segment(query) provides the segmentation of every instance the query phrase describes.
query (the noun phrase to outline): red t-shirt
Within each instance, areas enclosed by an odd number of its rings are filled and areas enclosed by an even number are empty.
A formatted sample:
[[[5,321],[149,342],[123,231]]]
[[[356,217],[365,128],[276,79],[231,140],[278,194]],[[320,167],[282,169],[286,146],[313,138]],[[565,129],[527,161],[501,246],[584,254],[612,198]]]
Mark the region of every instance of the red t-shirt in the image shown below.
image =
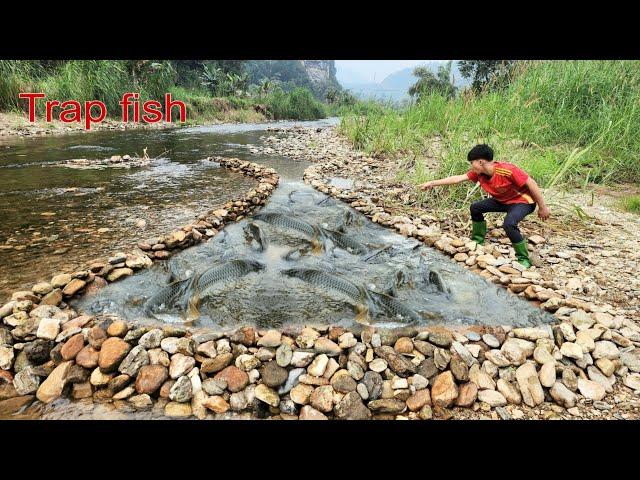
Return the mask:
[[[494,162],[494,174],[490,177],[484,174],[477,174],[471,170],[467,173],[467,177],[474,182],[479,182],[482,189],[484,190],[498,201],[505,204],[525,203],[530,204],[535,203],[528,188],[524,184],[530,176],[515,165],[505,162]]]

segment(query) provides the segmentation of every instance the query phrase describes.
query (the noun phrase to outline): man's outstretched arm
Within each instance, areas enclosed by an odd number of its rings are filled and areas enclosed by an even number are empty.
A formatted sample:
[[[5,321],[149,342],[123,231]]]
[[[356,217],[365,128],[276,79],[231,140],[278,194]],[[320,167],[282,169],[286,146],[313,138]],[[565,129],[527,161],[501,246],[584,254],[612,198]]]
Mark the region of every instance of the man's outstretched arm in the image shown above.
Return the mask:
[[[432,188],[436,186],[457,184],[465,181],[469,180],[468,176],[465,174],[462,175],[452,176],[442,179],[435,180],[424,183],[418,186],[422,190],[426,190]]]
[[[545,202],[542,196],[541,190],[533,178],[529,177],[525,184],[528,188],[532,195],[533,200],[537,203],[538,207],[538,215],[541,219],[546,220],[550,215],[550,211]]]

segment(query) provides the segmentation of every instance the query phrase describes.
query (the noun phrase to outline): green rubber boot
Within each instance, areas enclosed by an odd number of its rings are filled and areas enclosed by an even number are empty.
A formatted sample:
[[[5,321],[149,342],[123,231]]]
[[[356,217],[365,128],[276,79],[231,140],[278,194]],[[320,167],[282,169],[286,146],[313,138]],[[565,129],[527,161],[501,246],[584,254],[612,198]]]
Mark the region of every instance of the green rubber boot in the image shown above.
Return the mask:
[[[527,248],[527,242],[525,238],[520,242],[516,243],[512,243],[514,249],[516,254],[517,261],[519,263],[527,268],[531,267],[531,264]]]
[[[472,220],[472,235],[471,239],[479,245],[484,245],[485,236],[487,231],[487,225],[486,221],[477,222]]]

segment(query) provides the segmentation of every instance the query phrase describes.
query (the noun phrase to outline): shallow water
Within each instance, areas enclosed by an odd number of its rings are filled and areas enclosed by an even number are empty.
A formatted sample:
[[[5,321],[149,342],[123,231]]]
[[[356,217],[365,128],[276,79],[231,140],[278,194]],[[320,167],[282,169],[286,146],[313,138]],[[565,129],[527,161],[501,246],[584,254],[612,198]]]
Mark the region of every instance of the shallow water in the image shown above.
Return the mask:
[[[249,242],[244,230],[251,218],[227,226],[223,232],[206,243],[178,253],[170,261],[179,275],[187,276],[190,271],[200,272],[230,260],[243,259],[261,262],[262,270],[212,285],[202,296],[199,319],[187,324],[227,329],[239,324],[253,324],[260,328],[278,327],[293,323],[340,324],[353,327],[359,306],[368,305],[362,297],[350,298],[330,287],[313,285],[300,279],[287,276],[282,271],[293,268],[304,268],[322,271],[346,280],[357,286],[378,292],[388,292],[393,288],[396,301],[418,314],[420,325],[440,324],[457,325],[475,324],[528,326],[554,321],[552,316],[452,262],[449,258],[413,239],[406,238],[389,229],[373,223],[360,213],[298,181],[283,181],[260,213],[279,212],[334,231],[342,225],[346,236],[366,246],[372,252],[383,247],[388,248],[367,261],[366,254],[357,255],[339,248],[332,249],[328,241],[325,253],[296,253],[286,260],[285,255],[297,246],[308,246],[311,239],[304,234],[277,227],[259,220],[255,220],[268,240],[266,250],[260,251],[255,242]],[[78,299],[73,306],[91,313],[112,313],[141,324],[184,323],[180,309],[160,308],[155,317],[144,312],[143,305],[146,300],[168,284],[168,264],[164,263],[104,288],[94,296]],[[386,311],[370,311],[366,324],[391,327],[411,323],[409,318],[395,317]],[[347,213],[352,221],[343,226]]]
[[[239,173],[216,167],[203,159],[213,155],[233,156],[273,166],[281,175],[301,178],[306,163],[284,158],[255,155],[250,152],[249,146],[260,142],[259,136],[273,134],[264,130],[274,126],[292,126],[294,122],[275,122],[262,124],[223,125],[164,130],[105,131],[50,137],[4,139],[0,142],[0,301],[4,300],[15,290],[28,288],[35,282],[49,279],[51,275],[60,271],[73,271],[85,262],[141,240],[164,234],[176,227],[190,222],[199,214],[217,206],[249,189],[256,181]],[[147,166],[128,169],[112,168],[89,170],[64,167],[63,162],[81,158],[101,160],[117,155],[141,156],[145,147],[151,158],[160,157]],[[316,122],[298,122],[294,124],[320,126],[335,124],[335,118]]]

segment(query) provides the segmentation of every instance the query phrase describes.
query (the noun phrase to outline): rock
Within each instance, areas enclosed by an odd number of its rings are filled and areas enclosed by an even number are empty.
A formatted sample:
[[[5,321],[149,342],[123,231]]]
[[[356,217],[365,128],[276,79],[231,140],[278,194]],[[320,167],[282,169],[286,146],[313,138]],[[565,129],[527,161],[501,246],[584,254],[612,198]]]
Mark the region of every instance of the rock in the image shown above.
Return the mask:
[[[448,332],[430,332],[429,335],[429,342],[442,348],[449,348],[453,341],[453,335]]]
[[[60,320],[53,318],[43,318],[40,322],[37,330],[36,335],[39,338],[47,340],[54,340],[57,336],[60,331]]]
[[[243,371],[248,372],[260,366],[260,361],[254,355],[242,354],[236,358],[235,365]]]
[[[534,364],[529,362],[522,365],[516,370],[516,377],[524,403],[531,407],[537,406],[544,401],[544,392],[540,383]]]
[[[86,285],[86,282],[83,280],[77,278],[72,280],[66,285],[62,291],[62,295],[69,297],[74,295]]]
[[[292,350],[290,346],[286,344],[282,344],[277,348],[276,353],[276,361],[279,366],[283,367],[287,367],[291,363],[293,354]]]
[[[276,330],[268,330],[265,334],[257,343],[258,346],[273,348],[280,347],[282,343],[281,337],[282,337],[281,333]]]
[[[124,400],[132,396],[135,392],[135,391],[134,387],[130,386],[125,388],[119,392],[113,395],[113,400]]]
[[[300,376],[305,373],[305,368],[298,368],[290,371],[289,372],[287,380],[283,386],[277,391],[281,395],[285,394],[291,391],[291,390],[299,381]]]
[[[216,413],[222,414],[228,411],[230,407],[229,403],[221,396],[211,396],[204,401],[203,404],[206,408],[211,410]]]
[[[75,357],[76,363],[82,367],[92,370],[98,365],[99,352],[92,347],[86,346],[87,347],[82,347]],[[82,338],[82,334],[77,334],[80,335]],[[64,352],[63,357],[64,359]]]
[[[539,379],[542,386],[549,388],[555,384],[556,380],[556,374],[555,361],[551,361],[544,364],[541,368],[539,372]]]
[[[321,377],[324,373],[327,367],[329,358],[326,354],[321,354],[316,357],[312,362],[307,369],[307,372],[311,375]]]
[[[413,352],[414,346],[411,338],[407,337],[400,337],[396,342],[394,346],[394,350],[401,354],[408,354]]]
[[[5,370],[9,370],[12,368],[14,357],[14,351],[13,347],[9,346],[0,346],[0,369]]]
[[[44,296],[40,301],[40,305],[45,305],[56,306],[60,304],[63,297],[62,292],[58,287],[52,291]]]
[[[274,407],[278,407],[280,403],[280,399],[278,393],[264,384],[258,384],[255,389],[255,397],[264,402]]]
[[[554,362],[555,360],[554,358],[545,347],[537,347],[534,351],[534,359],[538,364],[542,365],[550,362]]]
[[[412,377],[412,383],[413,387],[417,390],[425,389],[428,385],[429,381],[424,377],[421,375],[417,374]]]
[[[276,361],[270,361],[261,367],[260,371],[260,375],[265,385],[272,388],[278,387],[284,384],[288,377],[288,373],[286,369],[278,365]]]
[[[300,383],[291,389],[290,394],[291,400],[297,404],[303,405],[307,405],[310,401],[310,397],[314,390],[312,386]],[[353,389],[355,391],[355,385]]]
[[[108,384],[108,388],[113,392],[118,392],[127,386],[131,379],[130,375],[123,374],[114,377],[110,380]]]
[[[613,390],[612,386],[613,382],[601,373],[600,370],[593,366],[589,366],[587,369],[587,374],[590,380],[594,381],[600,384],[604,388],[607,393],[611,393]]]
[[[532,354],[535,349],[535,344],[532,343],[525,340],[521,340],[513,338],[508,338],[503,344],[500,350],[506,359],[508,359],[512,365],[518,366],[523,364],[526,360],[528,356]],[[492,359],[487,356],[492,362]]]
[[[91,385],[96,386],[103,386],[107,385],[114,376],[113,374],[106,374],[102,372],[97,367],[92,373],[90,377],[90,381]]]
[[[476,363],[469,371],[469,379],[477,385],[478,389],[486,389],[495,390],[496,385],[492,378],[484,371],[480,369]]]
[[[330,356],[335,356],[341,354],[342,350],[337,344],[327,338],[321,337],[316,340],[313,347],[316,352],[326,354]]]
[[[145,410],[150,408],[153,404],[152,400],[148,394],[141,394],[139,395],[132,396],[127,400],[138,410]]]
[[[352,332],[346,332],[339,337],[339,341],[338,346],[343,349],[346,349],[351,348],[356,345],[357,341],[354,336]]]
[[[82,333],[78,333],[65,342],[61,350],[61,355],[64,360],[71,360],[75,358],[79,352],[83,349],[84,345],[84,336]]]
[[[39,339],[37,339],[32,342],[26,344],[23,350],[28,360],[34,364],[39,365],[49,360],[50,360],[50,353],[55,345],[54,341]]]
[[[488,334],[484,334],[483,336],[482,334],[482,339],[488,347],[498,349],[500,346],[500,342],[494,335]]]
[[[562,382],[556,381],[550,390],[550,394],[556,403],[566,408],[571,408],[575,406],[577,399],[576,395],[567,388]]]
[[[427,405],[431,405],[431,397],[428,389],[423,389],[418,391],[406,400],[407,407],[412,411],[417,411],[421,410],[423,406]]]
[[[636,391],[640,390],[640,374],[636,373],[632,373],[625,376],[623,381],[624,385],[630,388],[635,391]],[[14,386],[15,384],[15,379],[14,381]]]
[[[110,282],[113,282],[123,277],[133,275],[133,272],[134,273],[132,269],[127,267],[123,267],[121,268],[116,268],[110,272],[107,276],[107,280]],[[156,255],[157,257],[157,252]]]
[[[299,420],[328,420],[327,416],[322,413],[314,408],[308,405],[301,408]]]
[[[601,358],[597,360],[596,359],[595,364],[606,377],[612,376],[616,369],[616,365],[610,360],[606,358]]]
[[[117,337],[110,337],[103,342],[100,351],[98,362],[98,364],[102,372],[107,373],[115,371],[120,362],[124,359],[132,347],[127,342]]]
[[[380,397],[382,390],[383,379],[379,373],[372,371],[366,371],[363,379],[363,383],[367,389],[368,395],[368,399],[374,400]]]
[[[176,353],[171,357],[171,361],[169,369],[169,374],[170,378],[175,379],[187,373],[194,367],[196,362],[194,358],[190,356],[184,355],[180,353]]]
[[[403,412],[406,408],[405,402],[399,400],[393,399],[377,399],[369,402],[367,406],[372,411],[382,413],[393,413],[395,414]]]
[[[375,372],[376,372],[380,373],[386,370],[388,366],[388,364],[385,360],[380,358],[375,359],[369,363],[369,369]]]
[[[632,372],[636,372],[636,373],[640,372],[640,349],[635,349],[634,351],[621,354],[619,357],[624,366],[625,366]]]
[[[469,380],[469,369],[466,362],[458,355],[454,355],[451,359],[450,364],[450,369],[456,380],[460,382],[465,382]]]
[[[570,391],[574,392],[578,390],[577,378],[574,372],[570,368],[565,368],[562,373],[562,382]]]
[[[185,375],[178,378],[172,386],[170,390],[169,395],[170,400],[183,403],[190,401],[193,395],[192,384],[189,378]]]
[[[157,328],[149,331],[144,334],[140,337],[138,341],[138,345],[145,349],[152,349],[160,347],[164,334],[162,330]]]
[[[290,364],[297,368],[305,367],[309,365],[315,356],[314,352],[306,352],[297,350],[293,353]]]
[[[107,338],[107,334],[101,327],[95,326],[89,330],[87,335],[87,339],[90,345],[97,350],[99,350],[104,342],[105,342]]]
[[[361,398],[357,392],[354,391],[346,394],[334,407],[334,413],[338,419],[353,420],[366,420],[372,417],[371,411],[364,405]]]
[[[550,332],[545,329],[539,328],[516,328],[512,330],[515,337],[531,341],[535,341],[539,339],[546,338],[551,338]]]
[[[519,405],[522,401],[522,397],[520,393],[515,386],[508,381],[501,378],[497,382],[497,389],[505,398],[509,404]]]
[[[208,378],[202,382],[202,389],[209,395],[222,395],[227,388],[227,384],[225,380]]]
[[[223,353],[212,359],[207,359],[202,363],[201,370],[204,373],[215,373],[221,371],[229,365],[233,359],[233,355],[230,353]]]
[[[478,401],[484,402],[488,404],[492,407],[498,407],[507,405],[507,401],[505,397],[498,391],[492,390],[482,390],[478,392]]]
[[[70,282],[71,282],[72,279],[71,275],[67,274],[60,274],[53,277],[50,283],[53,288],[59,288],[63,287]]]
[[[331,386],[337,391],[341,393],[348,393],[356,390],[357,385],[355,380],[351,376],[347,370],[340,370],[335,373],[331,379]]]
[[[216,374],[214,378],[219,379],[225,380],[227,383],[227,387],[230,392],[234,393],[239,391],[245,388],[249,383],[249,378],[247,373],[234,366],[228,366],[221,371]]]
[[[41,282],[36,284],[32,287],[32,291],[37,294],[41,295],[45,295],[52,291],[53,287],[50,283],[46,282]]]
[[[606,394],[605,388],[601,385],[599,383],[581,378],[578,378],[578,389],[585,398],[598,401],[603,399]]]
[[[188,403],[170,402],[166,404],[164,412],[165,416],[177,418],[186,418],[192,416],[192,411],[191,404]]]
[[[328,385],[326,386],[321,386],[315,389],[312,393],[309,400],[311,405],[316,409],[321,412],[328,413],[333,409],[333,388]]]
[[[586,312],[582,310],[576,310],[575,312],[571,313],[570,318],[571,322],[577,330],[585,330],[590,328],[595,323],[595,319],[594,319]]]
[[[598,359],[605,358],[610,360],[614,360],[619,358],[620,354],[619,350],[613,342],[604,340],[602,341],[595,342],[595,347],[592,353],[592,357],[597,360]]]
[[[464,407],[468,407],[472,405],[475,401],[477,397],[478,390],[476,385],[472,382],[468,382],[461,385],[459,389],[459,393],[455,403],[457,406]]]
[[[402,377],[406,377],[412,374],[416,373],[416,367],[408,360],[399,354],[392,348],[388,346],[381,346],[374,349],[376,355],[377,355],[383,359],[388,363],[390,369]]]
[[[136,378],[135,387],[136,391],[140,394],[154,394],[168,378],[169,376],[167,368],[161,365],[147,365],[141,367]]]
[[[150,362],[148,353],[141,345],[136,345],[123,360],[119,367],[119,371],[132,377],[134,377],[142,366],[149,365]]]
[[[72,389],[72,394],[73,398],[77,400],[85,398],[90,398],[93,394],[93,390],[92,386],[90,382],[85,382],[83,383],[77,383],[73,384]]]
[[[0,418],[8,417],[19,411],[24,407],[28,405],[33,402],[34,396],[32,395],[26,395],[24,396],[18,396],[0,401]]]
[[[450,406],[456,399],[458,395],[458,390],[451,372],[447,371],[438,375],[434,380],[431,392],[432,401],[434,405],[445,408]]]
[[[26,368],[16,374],[13,380],[13,384],[16,391],[19,395],[27,395],[35,393],[40,385],[40,377],[39,377],[33,373],[31,368]]]
[[[39,387],[36,394],[37,399],[44,403],[49,403],[62,395],[63,390],[66,383],[66,378],[69,370],[73,362],[71,361],[60,363]]]

